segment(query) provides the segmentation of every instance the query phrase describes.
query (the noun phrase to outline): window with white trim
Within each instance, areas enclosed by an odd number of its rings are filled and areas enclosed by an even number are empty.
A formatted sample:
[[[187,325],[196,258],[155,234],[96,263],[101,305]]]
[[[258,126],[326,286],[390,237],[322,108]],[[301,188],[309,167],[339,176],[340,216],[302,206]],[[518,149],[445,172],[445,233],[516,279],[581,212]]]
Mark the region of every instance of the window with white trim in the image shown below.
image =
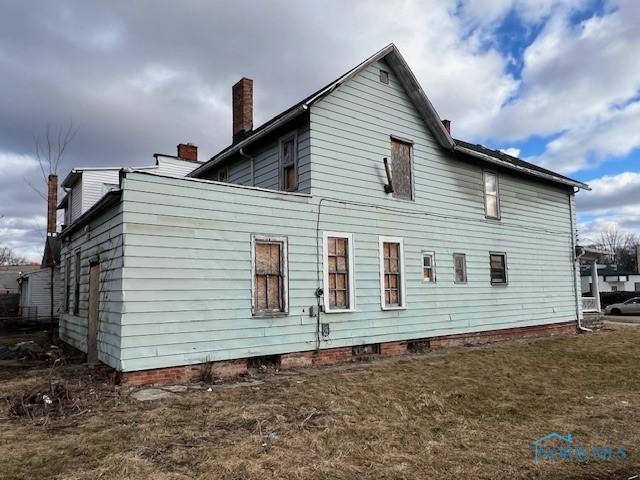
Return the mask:
[[[379,237],[380,256],[381,294],[381,304],[383,309],[389,309],[406,308],[406,298],[404,280],[404,262],[403,239],[398,237]]]
[[[454,275],[454,283],[467,283],[466,255],[463,253],[453,253]]]
[[[506,253],[500,252],[490,252],[490,277],[492,285],[507,285],[507,260]]]
[[[488,218],[500,219],[500,206],[499,193],[498,176],[494,172],[485,171],[483,172],[484,188],[485,216]]]
[[[252,314],[256,316],[286,314],[288,313],[288,286],[287,237],[276,236],[252,235]]]
[[[351,233],[323,232],[323,248],[324,256],[323,260],[324,278],[324,295],[325,311],[329,313],[343,311],[355,311],[354,273],[353,260],[353,239]]]
[[[435,252],[423,251],[422,254],[422,274],[423,282],[428,283],[432,283],[436,281],[435,260]]]

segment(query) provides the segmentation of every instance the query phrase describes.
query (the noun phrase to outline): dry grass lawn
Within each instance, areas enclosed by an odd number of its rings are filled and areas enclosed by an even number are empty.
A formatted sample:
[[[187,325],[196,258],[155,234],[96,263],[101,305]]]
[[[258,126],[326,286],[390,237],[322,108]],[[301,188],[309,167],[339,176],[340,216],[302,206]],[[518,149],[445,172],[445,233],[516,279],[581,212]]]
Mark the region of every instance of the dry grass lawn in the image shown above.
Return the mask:
[[[0,397],[5,397],[0,414],[0,477],[50,479],[183,479],[204,478],[227,479],[428,479],[627,479],[640,473],[640,326],[614,325],[594,334],[519,342],[340,367],[257,376],[262,383],[214,386],[211,392],[196,389],[161,401],[139,402],[129,397],[131,388],[109,386],[74,365],[54,370],[52,377],[63,379],[81,402],[63,416],[32,419],[10,415],[6,399],[45,383],[50,376],[48,367],[6,368],[0,370]],[[533,461],[530,441],[551,431],[573,434],[575,442],[586,445],[621,444],[628,447],[630,455],[626,461]]]

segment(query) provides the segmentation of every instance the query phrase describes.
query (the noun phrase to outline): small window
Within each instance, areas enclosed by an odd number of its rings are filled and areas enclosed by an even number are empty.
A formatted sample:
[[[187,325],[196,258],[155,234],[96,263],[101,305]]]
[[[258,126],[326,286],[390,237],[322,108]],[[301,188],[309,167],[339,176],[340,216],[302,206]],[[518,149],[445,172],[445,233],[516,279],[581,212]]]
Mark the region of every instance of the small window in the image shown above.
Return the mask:
[[[383,309],[394,309],[406,307],[406,300],[404,284],[404,268],[403,239],[394,237],[380,237],[380,243],[381,301]]]
[[[616,292],[618,291],[618,287],[614,285],[611,286],[611,290],[612,292]]]
[[[80,295],[80,285],[81,263],[81,254],[79,250],[75,255],[75,259],[74,264],[75,268],[74,277],[74,307],[73,311],[74,315],[79,315]]]
[[[252,235],[252,285],[253,289],[252,302],[252,315],[288,314],[288,277],[287,254],[287,237],[273,237],[257,235]]]
[[[324,232],[324,279],[325,291],[324,296],[325,308],[326,312],[351,311],[355,310],[353,268],[353,246],[352,235],[346,233]]]
[[[635,282],[634,286],[634,290],[637,292],[640,292],[640,282]]]
[[[454,273],[454,283],[467,283],[466,257],[466,255],[462,253],[453,253]]]
[[[296,143],[296,139],[294,135],[281,141],[280,148],[281,181],[282,190],[287,191],[293,191],[297,190],[297,166]]]
[[[225,167],[225,168],[220,169],[217,174],[217,181],[222,182],[228,182],[228,168]]]
[[[393,190],[393,197],[406,200],[413,200],[413,185],[412,162],[412,144],[393,137],[391,139],[391,163]]]
[[[423,282],[427,283],[436,282],[435,263],[435,256],[434,252],[422,252],[422,274]]]
[[[498,177],[494,172],[484,171],[484,189],[485,211],[485,216],[488,218],[500,219],[500,207],[499,194]]]
[[[385,84],[389,84],[389,72],[384,70],[380,70],[379,73],[379,78],[380,82]]]
[[[70,297],[71,283],[71,256],[67,256],[65,263],[65,309],[67,313],[71,313]]]
[[[490,276],[492,285],[507,285],[507,258],[505,253],[490,253]]]

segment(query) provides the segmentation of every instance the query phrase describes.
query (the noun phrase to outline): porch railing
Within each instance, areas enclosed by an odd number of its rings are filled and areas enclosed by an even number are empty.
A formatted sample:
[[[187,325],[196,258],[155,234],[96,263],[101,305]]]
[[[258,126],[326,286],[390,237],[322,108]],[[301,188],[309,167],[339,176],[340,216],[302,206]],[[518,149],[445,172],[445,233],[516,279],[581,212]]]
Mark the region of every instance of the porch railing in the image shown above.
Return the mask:
[[[599,312],[597,305],[596,298],[594,297],[582,297],[582,311],[585,312]]]

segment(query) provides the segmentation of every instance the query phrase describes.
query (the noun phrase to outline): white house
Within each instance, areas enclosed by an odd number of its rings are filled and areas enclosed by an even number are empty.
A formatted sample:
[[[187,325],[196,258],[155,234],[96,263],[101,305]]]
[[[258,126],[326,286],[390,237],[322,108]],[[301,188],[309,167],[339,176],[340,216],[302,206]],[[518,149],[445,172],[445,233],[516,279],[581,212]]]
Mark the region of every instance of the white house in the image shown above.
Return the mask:
[[[615,292],[619,291],[632,292],[640,292],[640,273],[636,272],[620,271],[616,265],[598,265],[597,270],[599,292]],[[591,269],[587,266],[581,266],[581,288],[583,294],[592,294],[593,290]]]

